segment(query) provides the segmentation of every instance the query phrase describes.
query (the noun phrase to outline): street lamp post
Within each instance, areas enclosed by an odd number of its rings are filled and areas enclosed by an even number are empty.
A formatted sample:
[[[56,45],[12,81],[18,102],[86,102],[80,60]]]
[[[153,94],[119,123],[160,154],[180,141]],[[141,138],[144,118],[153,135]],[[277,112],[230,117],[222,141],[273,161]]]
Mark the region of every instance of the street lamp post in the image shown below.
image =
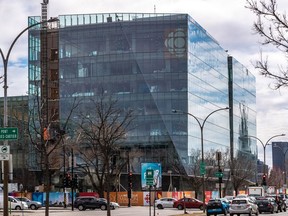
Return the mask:
[[[209,117],[216,112],[224,110],[231,109],[228,107],[224,107],[226,108],[220,108],[213,111],[209,114],[206,117],[201,124],[200,120],[197,117],[190,113],[179,110],[172,110],[173,113],[175,113],[179,112],[184,114],[188,114],[188,115],[193,117],[197,122],[200,128],[201,136],[201,163],[204,167],[204,145],[203,130],[206,122]],[[202,174],[202,178],[203,198],[203,204],[205,204],[205,174]],[[205,212],[205,208],[203,208],[203,212]]]
[[[280,135],[275,135],[269,138],[265,144],[257,137],[255,136],[249,136],[251,135],[247,136],[247,135],[244,137],[249,137],[257,139],[261,144],[263,148],[264,154],[264,158],[263,171],[263,175],[267,176],[266,175],[266,148],[268,144],[269,146],[269,141],[276,137],[285,136],[285,134],[278,134]]]
[[[31,28],[36,27],[34,26],[40,25],[45,23],[58,21],[58,18],[51,18],[51,19],[36,23],[33,24],[27,27],[19,33],[13,41],[8,50],[6,57],[5,56],[1,48],[0,49],[0,53],[2,58],[4,70],[4,76],[3,74],[4,79],[4,83],[3,87],[4,89],[3,112],[3,124],[5,128],[8,127],[8,116],[7,95],[7,91],[8,87],[7,82],[7,73],[9,57],[13,47],[21,35]],[[3,194],[3,201],[4,205],[3,212],[3,216],[8,216],[8,179],[9,165],[8,161],[4,161],[4,170],[3,185],[4,189]],[[8,145],[8,140],[4,140],[4,145]]]

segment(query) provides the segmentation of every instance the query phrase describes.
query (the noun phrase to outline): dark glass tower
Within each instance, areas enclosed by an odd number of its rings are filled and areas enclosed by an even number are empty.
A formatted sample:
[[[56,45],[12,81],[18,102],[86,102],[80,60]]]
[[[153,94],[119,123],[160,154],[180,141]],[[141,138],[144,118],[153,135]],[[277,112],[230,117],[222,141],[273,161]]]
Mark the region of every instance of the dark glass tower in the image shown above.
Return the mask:
[[[201,123],[212,111],[230,106],[231,110],[216,112],[208,118],[203,131],[204,154],[211,151],[224,151],[231,148],[231,155],[235,156],[240,152],[251,155],[256,164],[257,153],[256,142],[242,138],[246,135],[256,135],[256,110],[255,77],[241,64],[228,55],[213,37],[187,14],[112,14],[63,15],[59,17],[59,44],[46,49],[57,49],[59,56],[59,101],[60,119],[65,117],[74,98],[82,98],[89,105],[89,99],[104,93],[118,100],[118,104],[121,109],[133,109],[135,118],[133,125],[134,129],[128,132],[126,140],[122,147],[137,152],[137,157],[131,159],[132,171],[140,174],[141,162],[160,162],[164,173],[170,170],[177,172],[190,174],[196,152],[202,151],[199,125],[189,113],[197,117]],[[37,60],[29,59],[29,95],[35,90],[33,74],[38,71]],[[35,48],[38,41],[37,36],[30,33],[30,51],[40,52]],[[172,113],[173,109],[182,111],[177,113]]]

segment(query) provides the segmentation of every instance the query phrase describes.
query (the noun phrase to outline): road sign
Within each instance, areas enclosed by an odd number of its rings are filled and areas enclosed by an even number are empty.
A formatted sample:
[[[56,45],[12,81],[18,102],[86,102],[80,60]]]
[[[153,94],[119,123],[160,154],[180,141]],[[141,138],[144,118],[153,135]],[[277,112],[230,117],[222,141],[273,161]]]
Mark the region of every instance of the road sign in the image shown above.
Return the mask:
[[[223,177],[223,172],[216,172],[215,175],[217,177]]]
[[[14,128],[14,127],[12,128],[0,128],[0,140],[14,140],[18,139],[18,128]]]
[[[152,169],[147,169],[146,172],[146,185],[153,186],[154,180],[154,170]]]
[[[201,161],[200,166],[200,173],[201,175],[205,175],[206,173],[206,168],[205,163]]]
[[[0,146],[0,161],[5,160],[9,160],[10,148],[10,146],[4,145],[2,146]]]

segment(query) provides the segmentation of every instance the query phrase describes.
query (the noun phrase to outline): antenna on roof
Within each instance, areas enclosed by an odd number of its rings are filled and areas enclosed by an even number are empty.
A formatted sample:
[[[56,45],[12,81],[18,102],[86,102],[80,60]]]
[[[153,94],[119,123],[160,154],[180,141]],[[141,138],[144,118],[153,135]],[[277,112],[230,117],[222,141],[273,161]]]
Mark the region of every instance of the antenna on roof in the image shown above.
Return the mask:
[[[154,13],[156,13],[156,5],[154,5]]]

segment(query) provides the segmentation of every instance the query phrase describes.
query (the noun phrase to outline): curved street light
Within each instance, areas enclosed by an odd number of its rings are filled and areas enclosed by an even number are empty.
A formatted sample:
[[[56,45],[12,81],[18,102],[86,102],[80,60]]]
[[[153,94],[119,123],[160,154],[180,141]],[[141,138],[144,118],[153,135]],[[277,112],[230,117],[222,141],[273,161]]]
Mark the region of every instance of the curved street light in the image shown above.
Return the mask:
[[[205,169],[204,160],[204,146],[203,131],[205,124],[207,120],[210,116],[216,112],[224,110],[231,109],[228,107],[224,107],[226,108],[220,108],[213,111],[209,114],[206,117],[202,122],[202,124],[199,119],[194,115],[190,113],[179,110],[172,110],[173,113],[179,113],[188,114],[188,115],[193,117],[197,122],[200,128],[201,136],[201,164]],[[203,204],[205,204],[205,174],[202,174],[202,178],[203,198]],[[205,212],[205,208],[203,208],[203,212]]]
[[[268,144],[269,146],[269,141],[276,137],[285,136],[285,134],[278,134],[280,135],[275,135],[271,137],[267,140],[265,144],[257,137],[255,136],[246,135],[245,137],[249,137],[257,139],[261,144],[263,148],[264,152],[264,160],[263,171],[263,175],[266,175],[266,166],[265,168],[266,164],[266,148]]]
[[[13,47],[20,36],[28,30],[38,25],[58,21],[58,18],[50,18],[50,19],[35,23],[27,27],[19,33],[13,41],[9,48],[6,57],[4,54],[1,48],[0,49],[0,53],[2,58],[4,70],[4,76],[3,74],[4,79],[4,83],[3,87],[4,89],[3,114],[3,124],[4,128],[8,127],[8,116],[7,95],[7,88],[8,90],[7,81],[7,72],[9,57]],[[4,161],[4,168],[3,189],[3,199],[4,207],[3,216],[8,216],[8,178],[9,166],[8,161]],[[4,145],[8,145],[8,140],[4,140]]]

